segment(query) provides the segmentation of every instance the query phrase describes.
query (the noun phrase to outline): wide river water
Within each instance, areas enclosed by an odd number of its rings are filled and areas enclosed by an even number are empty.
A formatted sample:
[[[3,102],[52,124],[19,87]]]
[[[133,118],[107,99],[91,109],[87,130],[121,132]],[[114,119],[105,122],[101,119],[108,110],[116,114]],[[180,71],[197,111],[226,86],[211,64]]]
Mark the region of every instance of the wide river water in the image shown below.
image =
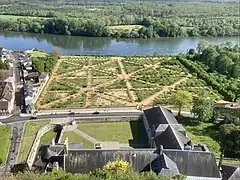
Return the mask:
[[[47,52],[52,52],[53,48],[57,47],[61,48],[64,54],[91,54],[114,55],[143,55],[164,54],[172,54],[185,53],[191,48],[195,48],[201,39],[205,39],[211,43],[216,44],[220,44],[228,42],[231,42],[235,44],[240,44],[240,40],[239,37],[217,37],[191,38],[187,37],[179,38],[170,38],[148,39],[116,39],[96,37],[65,36],[45,34],[20,33],[18,32],[0,32],[0,45],[8,49],[19,50],[25,50],[34,48],[38,48]]]

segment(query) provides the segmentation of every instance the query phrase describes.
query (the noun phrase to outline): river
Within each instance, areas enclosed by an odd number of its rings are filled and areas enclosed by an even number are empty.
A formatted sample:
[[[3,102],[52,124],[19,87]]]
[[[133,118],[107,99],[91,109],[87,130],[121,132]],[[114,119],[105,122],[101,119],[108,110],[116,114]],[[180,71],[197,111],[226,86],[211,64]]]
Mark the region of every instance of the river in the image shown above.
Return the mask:
[[[200,37],[192,38],[187,37],[175,38],[170,38],[148,39],[116,39],[97,37],[64,36],[45,34],[22,33],[16,32],[0,32],[0,45],[8,49],[19,50],[25,50],[29,49],[36,48],[43,50],[47,52],[52,52],[53,48],[57,47],[61,48],[64,54],[91,54],[114,55],[143,55],[164,54],[171,54],[186,53],[188,49],[192,48],[196,48],[197,44],[201,39],[205,39],[211,43],[216,44],[220,44],[228,42],[232,42],[234,44],[240,44],[239,37],[210,37],[198,38]]]

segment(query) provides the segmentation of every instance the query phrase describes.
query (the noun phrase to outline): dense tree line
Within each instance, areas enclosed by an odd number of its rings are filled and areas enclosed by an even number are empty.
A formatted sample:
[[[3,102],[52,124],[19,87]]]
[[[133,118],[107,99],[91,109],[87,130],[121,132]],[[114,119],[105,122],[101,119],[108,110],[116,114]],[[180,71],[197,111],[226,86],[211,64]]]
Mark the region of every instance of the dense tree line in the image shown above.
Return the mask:
[[[226,76],[236,78],[240,77],[240,46],[238,45],[234,45],[234,47],[231,43],[227,43],[229,44],[218,46],[220,45],[211,46],[213,45],[211,45],[206,48],[200,53],[193,56],[193,60],[199,61],[202,62],[207,65],[209,73],[210,72],[217,72]]]
[[[60,17],[58,18],[43,19],[27,18],[20,18],[14,21],[10,20],[0,20],[1,25],[0,30],[15,31],[26,32],[41,33],[58,34],[63,35],[86,36],[109,37],[136,38],[150,38],[167,37],[190,36],[238,36],[239,32],[237,28],[233,28],[231,24],[227,24],[222,27],[218,27],[219,31],[212,33],[211,26],[206,27],[204,28],[200,27],[192,28],[186,30],[176,22],[175,22],[170,19],[160,19],[144,18],[143,20],[139,20],[138,23],[143,26],[139,28],[127,29],[119,29],[115,30],[106,25],[106,22],[103,22],[95,20],[87,20],[83,19],[67,18]]]
[[[48,55],[50,56],[42,57],[35,57],[31,58],[34,68],[38,70],[40,72],[46,72],[50,74],[51,74],[52,70],[57,62],[57,56],[56,56]]]
[[[219,73],[210,73],[206,72],[202,66],[196,62],[194,62],[183,57],[179,56],[176,58],[192,73],[196,73],[198,78],[200,78],[204,80],[208,85],[212,86],[212,88],[216,90],[223,96],[225,100],[233,101],[234,100],[236,101],[239,96],[239,87],[240,87],[238,79],[233,79],[235,78],[229,79],[226,76],[218,74]]]
[[[235,36],[239,35],[238,11],[238,3],[157,3],[153,2],[135,3],[114,3],[105,2],[104,4],[92,3],[87,3],[79,5],[72,4],[67,1],[61,1],[61,3],[50,3],[37,1],[25,0],[24,2],[20,1],[13,3],[6,3],[5,6],[0,6],[0,14],[5,15],[13,15],[22,16],[22,18],[0,18],[1,30],[17,31],[69,35],[94,36],[125,37],[123,38],[155,38],[159,37],[196,36]],[[120,25],[139,25],[138,28],[127,27],[115,29],[111,27]],[[213,8],[218,10],[213,12]]]

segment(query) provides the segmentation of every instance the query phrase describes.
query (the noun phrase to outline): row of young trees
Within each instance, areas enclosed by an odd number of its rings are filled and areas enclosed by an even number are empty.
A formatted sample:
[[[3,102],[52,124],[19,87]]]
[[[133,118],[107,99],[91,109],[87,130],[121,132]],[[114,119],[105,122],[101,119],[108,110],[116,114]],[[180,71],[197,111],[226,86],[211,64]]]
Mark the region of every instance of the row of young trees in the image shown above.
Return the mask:
[[[224,76],[222,76],[217,73],[213,73],[213,74],[206,72],[202,66],[196,62],[194,62],[185,58],[186,57],[178,56],[177,58],[191,73],[195,73],[196,74],[198,78],[203,79],[208,85],[212,86],[212,88],[216,90],[223,96],[225,100],[234,101],[236,101],[239,97],[239,86],[240,88],[239,80],[237,79],[231,78],[233,79],[228,79]]]

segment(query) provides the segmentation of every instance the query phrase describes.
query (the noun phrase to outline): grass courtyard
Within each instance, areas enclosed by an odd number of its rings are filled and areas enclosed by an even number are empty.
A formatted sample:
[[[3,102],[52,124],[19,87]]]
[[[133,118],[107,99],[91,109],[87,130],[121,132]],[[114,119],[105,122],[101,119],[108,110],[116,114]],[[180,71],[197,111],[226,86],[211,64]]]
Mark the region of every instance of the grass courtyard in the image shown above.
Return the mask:
[[[168,99],[172,93],[175,93],[177,89],[183,89],[191,92],[194,94],[199,94],[199,89],[216,99],[221,98],[217,91],[216,92],[203,81],[198,79],[185,68],[179,61],[172,57],[161,56],[157,57],[122,57],[100,56],[62,56],[59,60],[46,87],[38,100],[37,109],[62,108],[100,107],[136,106],[137,104],[150,105],[153,103],[163,104],[167,104],[166,99]]]
[[[130,141],[128,140],[133,138],[132,135],[130,124],[127,122],[110,122],[108,123],[81,123],[78,125],[78,129],[86,133],[96,139],[100,141],[117,141],[121,143],[126,143],[126,144]]]
[[[66,139],[68,136],[68,142],[71,143],[81,143],[79,142],[83,143],[83,147],[87,149],[93,149],[94,146],[95,145],[81,136],[71,131],[67,132],[66,131],[63,135],[62,140],[63,144]]]
[[[8,157],[8,153],[10,145],[11,135],[11,130],[12,132],[11,127],[13,126],[9,125],[0,125],[0,166],[4,164],[6,161]]]
[[[20,148],[17,161],[19,163],[25,162],[27,159],[29,153],[33,144],[35,137],[40,128],[49,123],[51,121],[46,120],[44,121],[34,121],[28,122],[25,124],[25,128],[21,142]]]

